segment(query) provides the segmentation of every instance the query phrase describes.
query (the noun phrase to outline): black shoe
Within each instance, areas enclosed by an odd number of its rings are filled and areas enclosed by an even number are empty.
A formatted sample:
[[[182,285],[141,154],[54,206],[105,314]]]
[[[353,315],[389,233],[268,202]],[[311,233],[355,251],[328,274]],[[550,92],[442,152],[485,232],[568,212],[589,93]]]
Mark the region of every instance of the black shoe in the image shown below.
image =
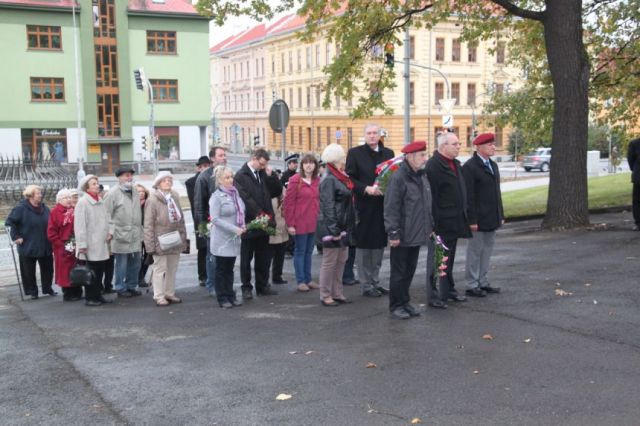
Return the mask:
[[[242,306],[242,302],[237,300],[231,300],[230,303],[234,306],[232,307],[237,307]]]
[[[382,294],[378,289],[374,288],[371,289],[363,292],[363,296],[368,297],[381,297],[382,295]]]
[[[635,224],[632,230],[635,231],[640,231],[640,225],[636,224],[636,226]]]
[[[383,295],[388,295],[390,291],[388,290],[390,289],[380,286],[375,287],[377,291],[378,291]]]
[[[358,281],[356,280],[343,280],[343,286],[352,286],[358,284]]]
[[[133,297],[133,294],[131,292],[127,291],[123,291],[121,292],[117,292],[117,297],[120,298],[129,298]]]
[[[39,298],[38,294],[31,294],[30,297],[33,300],[37,300]]]
[[[341,305],[336,301],[335,300],[331,302],[326,302],[323,300],[321,300],[321,304],[324,306],[329,307],[335,307]]]
[[[451,294],[450,293],[448,300],[451,300],[457,302],[466,302],[466,300],[467,300],[465,296],[455,293]]]
[[[143,293],[139,291],[134,289],[131,289],[127,291],[132,295],[130,296],[141,296],[142,294]]]
[[[202,279],[199,279],[199,286],[201,287],[205,287],[206,284],[206,280]]]
[[[289,282],[286,280],[284,280],[281,278],[277,279],[272,279],[272,283],[278,285],[282,284],[286,284]]]
[[[347,298],[342,299],[338,299],[336,298],[333,300],[339,304],[352,304],[353,302],[352,300]]]
[[[148,283],[143,280],[139,282],[138,286],[142,288],[146,288],[149,287],[149,283]]]
[[[417,317],[421,315],[421,314],[416,308],[409,304],[407,304],[404,306],[404,310],[412,317]]]
[[[488,294],[496,294],[500,293],[501,289],[500,287],[484,286],[479,288],[484,291]]]
[[[85,303],[86,306],[95,307],[103,305],[101,301],[93,300],[87,300]]]
[[[405,320],[410,318],[410,314],[404,309],[401,307],[394,309],[390,314],[391,317],[396,319]]]
[[[428,305],[433,308],[440,309],[447,309],[448,305],[445,303],[441,301],[432,301],[434,302],[429,302]]]
[[[271,289],[267,287],[267,288],[264,289],[260,291],[256,291],[256,294],[259,296],[273,296],[278,294],[278,292]]]
[[[102,303],[105,304],[109,304],[114,303],[114,301],[109,299],[105,299],[105,298],[101,296],[98,300]]]
[[[242,289],[242,299],[244,300],[248,300],[253,299],[252,291],[249,289]]]
[[[43,291],[43,294],[46,294],[50,296],[56,296],[58,293],[56,291],[52,290],[47,290],[49,291]]]
[[[471,289],[467,289],[465,292],[466,295],[472,297],[486,297],[487,294],[483,289],[479,288],[473,288]]]
[[[82,297],[78,296],[73,296],[71,297],[63,297],[63,301],[67,302],[71,302],[78,301],[82,299]]]
[[[107,288],[102,291],[103,294],[111,294],[115,292],[112,288]]]

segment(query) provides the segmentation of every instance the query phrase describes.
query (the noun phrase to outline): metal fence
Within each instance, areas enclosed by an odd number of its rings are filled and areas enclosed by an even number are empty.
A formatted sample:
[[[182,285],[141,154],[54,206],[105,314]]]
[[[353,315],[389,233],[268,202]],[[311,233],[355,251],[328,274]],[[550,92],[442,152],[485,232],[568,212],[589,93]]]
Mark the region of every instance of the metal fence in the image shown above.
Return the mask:
[[[76,177],[63,168],[58,160],[52,159],[47,160],[9,157],[0,155],[0,202],[9,203],[14,203],[18,201],[22,198],[22,193],[25,187],[33,184],[41,186],[44,190],[43,197],[52,200],[60,189],[65,188],[74,188],[77,186]]]

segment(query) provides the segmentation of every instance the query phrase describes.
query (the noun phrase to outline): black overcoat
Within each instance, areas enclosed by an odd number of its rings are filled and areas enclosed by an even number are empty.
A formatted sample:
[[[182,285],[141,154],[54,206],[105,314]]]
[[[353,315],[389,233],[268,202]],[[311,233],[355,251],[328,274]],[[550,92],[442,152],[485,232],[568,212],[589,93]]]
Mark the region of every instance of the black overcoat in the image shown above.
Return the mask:
[[[445,158],[436,151],[426,164],[426,171],[431,187],[433,200],[432,205],[435,232],[447,241],[459,238],[468,238],[472,237],[467,216],[466,187],[463,176],[462,169],[458,160],[453,160],[457,171],[457,175],[449,166]]]
[[[486,232],[493,231],[501,226],[504,215],[501,195],[499,170],[497,164],[489,159],[491,167],[494,172],[493,174],[488,170],[480,156],[476,152],[462,167],[467,193],[467,215],[469,223],[478,225],[478,230]]]
[[[355,204],[357,215],[357,224],[355,233],[356,247],[366,249],[379,249],[386,247],[387,239],[384,224],[384,200],[382,196],[370,196],[365,194],[365,188],[372,185],[376,179],[375,170],[377,165],[394,157],[393,150],[386,148],[380,141],[378,151],[374,151],[366,144],[355,147],[349,150],[347,156],[345,170],[354,183]]]
[[[631,181],[635,184],[640,184],[640,139],[636,139],[629,142],[627,158],[630,169],[632,173]]]
[[[245,204],[245,223],[248,224],[253,220],[261,213],[268,213],[271,217],[270,225],[275,227],[276,225],[271,199],[280,196],[282,192],[282,186],[279,180],[274,173],[268,177],[264,170],[259,172],[260,180],[260,184],[246,162],[234,176],[234,185],[237,189],[241,198]],[[241,238],[254,238],[268,235],[262,231],[252,230],[243,234]]]
[[[196,215],[194,199],[195,195],[195,190],[196,182],[200,172],[197,172],[195,175],[185,181],[185,185],[191,209],[191,212],[195,230],[197,231],[198,227],[197,215]],[[202,236],[196,231],[196,249],[206,249],[206,238]]]

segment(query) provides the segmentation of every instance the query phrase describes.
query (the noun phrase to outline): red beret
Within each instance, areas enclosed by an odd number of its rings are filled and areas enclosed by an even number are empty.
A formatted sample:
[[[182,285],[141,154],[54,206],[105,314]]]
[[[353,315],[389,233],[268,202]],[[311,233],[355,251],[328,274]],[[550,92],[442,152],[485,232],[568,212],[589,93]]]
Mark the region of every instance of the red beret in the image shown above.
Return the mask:
[[[496,141],[495,140],[495,135],[492,133],[484,133],[479,135],[474,139],[473,144],[474,145],[480,145],[492,142]]]
[[[415,141],[405,146],[404,147],[401,152],[406,154],[418,152],[422,151],[426,151],[426,142],[424,141]]]

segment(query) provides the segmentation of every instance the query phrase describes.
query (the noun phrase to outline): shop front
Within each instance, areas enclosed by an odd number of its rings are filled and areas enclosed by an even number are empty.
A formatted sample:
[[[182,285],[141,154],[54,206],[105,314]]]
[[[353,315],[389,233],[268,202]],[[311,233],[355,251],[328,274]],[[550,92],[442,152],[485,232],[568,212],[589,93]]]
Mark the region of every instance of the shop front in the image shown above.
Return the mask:
[[[66,129],[21,129],[22,149],[22,157],[24,161],[48,161],[52,160],[58,163],[67,163],[67,138]]]

